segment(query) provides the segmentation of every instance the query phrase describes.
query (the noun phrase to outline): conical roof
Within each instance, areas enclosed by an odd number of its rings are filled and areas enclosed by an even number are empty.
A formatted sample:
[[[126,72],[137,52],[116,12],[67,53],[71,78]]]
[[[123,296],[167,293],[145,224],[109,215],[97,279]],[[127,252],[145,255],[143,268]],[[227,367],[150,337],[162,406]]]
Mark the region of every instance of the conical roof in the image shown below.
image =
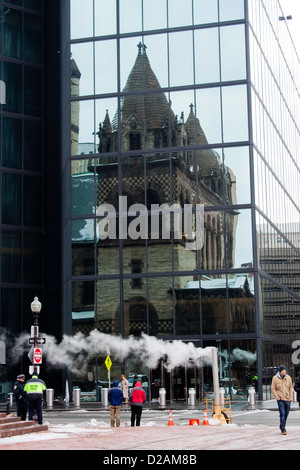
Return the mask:
[[[154,93],[136,94],[132,94],[124,96],[122,104],[122,121],[125,122],[133,113],[140,122],[146,121],[146,125],[147,129],[160,128],[164,126],[169,120],[169,104],[164,92],[157,92],[156,90],[161,88],[157,78],[151,67],[146,51],[146,45],[138,44],[139,51],[135,63],[129,75],[125,86],[123,92],[139,92],[142,90],[154,89]],[[170,117],[174,117],[173,111]]]

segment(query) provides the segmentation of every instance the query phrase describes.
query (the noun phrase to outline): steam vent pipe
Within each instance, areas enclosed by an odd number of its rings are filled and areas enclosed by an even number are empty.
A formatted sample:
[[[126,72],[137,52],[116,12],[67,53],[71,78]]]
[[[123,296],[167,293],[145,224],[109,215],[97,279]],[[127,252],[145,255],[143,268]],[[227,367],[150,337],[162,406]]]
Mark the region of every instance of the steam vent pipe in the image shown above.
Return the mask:
[[[220,404],[219,382],[218,366],[217,349],[218,348],[212,347],[212,348],[212,368],[213,378],[214,394],[214,398],[215,406],[219,406]]]

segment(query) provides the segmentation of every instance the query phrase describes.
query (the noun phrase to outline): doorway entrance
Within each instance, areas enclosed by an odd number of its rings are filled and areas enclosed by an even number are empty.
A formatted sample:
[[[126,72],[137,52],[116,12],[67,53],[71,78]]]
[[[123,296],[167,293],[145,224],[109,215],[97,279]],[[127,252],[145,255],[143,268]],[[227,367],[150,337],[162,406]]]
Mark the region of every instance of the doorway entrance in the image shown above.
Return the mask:
[[[159,389],[163,387],[166,391],[166,400],[172,402],[187,402],[189,395],[189,389],[195,389],[195,396],[197,400],[202,400],[203,396],[203,390],[202,369],[197,366],[193,361],[189,361],[184,367],[177,367],[171,370],[167,370],[162,359],[160,365],[155,369],[150,369],[150,401],[157,401],[159,398]]]

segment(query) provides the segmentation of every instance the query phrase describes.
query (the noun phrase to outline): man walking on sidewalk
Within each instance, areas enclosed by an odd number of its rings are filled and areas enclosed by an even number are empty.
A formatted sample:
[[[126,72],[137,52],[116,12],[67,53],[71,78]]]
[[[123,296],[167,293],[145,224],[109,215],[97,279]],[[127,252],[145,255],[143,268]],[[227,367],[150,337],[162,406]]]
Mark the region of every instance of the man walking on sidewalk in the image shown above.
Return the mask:
[[[274,397],[277,401],[279,411],[280,421],[280,428],[283,435],[287,435],[286,426],[286,422],[289,414],[291,403],[293,400],[293,390],[292,381],[291,377],[287,374],[285,365],[279,366],[277,374],[273,377],[272,382],[272,392]]]

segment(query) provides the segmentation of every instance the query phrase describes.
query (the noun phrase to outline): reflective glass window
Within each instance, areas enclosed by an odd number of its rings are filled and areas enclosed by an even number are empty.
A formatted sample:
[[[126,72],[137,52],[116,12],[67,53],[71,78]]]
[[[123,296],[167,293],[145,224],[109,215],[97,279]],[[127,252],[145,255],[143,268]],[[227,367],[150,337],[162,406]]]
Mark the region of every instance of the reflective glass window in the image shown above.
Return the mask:
[[[245,274],[228,275],[228,303],[229,311],[230,333],[255,333],[255,319],[254,284],[254,274],[245,273]]]
[[[71,14],[71,39],[91,37],[93,36],[93,0],[85,0],[83,3],[82,0],[70,0]]]
[[[79,332],[87,334],[94,329],[96,324],[95,311],[95,285],[94,281],[76,281],[72,283],[72,333],[75,334]]]
[[[233,20],[244,19],[245,12],[244,11],[244,0],[219,0],[220,21],[226,21]]]
[[[199,0],[195,2],[194,3],[194,23],[197,24],[213,23],[218,21],[218,0]]]
[[[223,123],[223,128],[224,142],[237,141],[244,141],[248,140],[248,116],[247,93],[247,87],[242,85],[243,86],[230,86],[222,88]]]
[[[96,299],[97,308],[96,315],[97,329],[104,333],[118,335],[121,333],[121,319],[120,296],[120,280],[101,279],[97,282]],[[125,336],[128,331],[127,326],[130,319],[130,303],[125,300],[123,305],[124,327]]]
[[[123,33],[138,31],[142,30],[142,0],[122,0],[120,3],[120,32]]]
[[[116,33],[116,27],[117,23],[116,18],[116,1],[114,0],[107,2],[107,0],[95,0],[95,35],[98,36],[107,35]]]
[[[95,274],[95,250],[94,246],[95,236],[95,219],[79,219],[72,221],[72,272],[74,276],[78,276],[91,275]]]
[[[93,55],[93,42],[86,42],[88,43],[72,44],[71,47],[71,54],[72,58],[70,63],[71,67],[71,96],[75,97],[94,94],[94,78]]]
[[[72,215],[90,215],[95,213],[96,182],[94,172],[93,161],[89,159],[85,160],[73,160],[71,164],[73,169],[71,170],[72,176]]]
[[[157,0],[143,0],[143,20],[144,30],[152,30],[159,29],[167,27],[167,7],[165,1]]]
[[[218,28],[210,28],[206,29],[200,29],[195,31],[195,77],[196,83],[201,83],[220,82],[220,71],[219,48],[219,37]]]
[[[190,85],[194,83],[193,58],[193,39],[192,32],[189,31],[185,32],[170,33],[169,37],[169,52],[170,56],[169,60],[170,74],[170,85],[175,86]]]
[[[229,268],[253,267],[252,237],[251,236],[252,232],[251,209],[236,210],[226,212],[226,235],[227,263]]]
[[[224,269],[226,265],[224,239],[225,229],[224,212],[216,209],[215,211],[204,211],[204,235],[203,246],[200,253],[202,269],[209,270]]]
[[[172,277],[161,277],[159,278],[152,278],[148,280],[148,301],[150,334],[157,336],[166,336],[173,335],[173,311],[174,307],[173,294],[173,281]]]
[[[233,26],[229,26],[220,28],[221,59],[221,73],[222,81],[239,80],[246,78],[246,65],[245,42],[245,32],[244,25],[237,25]]]
[[[198,278],[182,276],[182,277],[174,277],[175,310],[175,329],[177,335],[191,335],[200,333],[200,310],[201,306],[200,295],[200,283]]]
[[[199,120],[199,123],[203,132],[204,136],[202,136],[204,140],[202,141],[209,143],[217,143],[222,141],[221,122],[221,109],[220,88],[208,88],[206,89],[200,89],[196,91],[196,115]]]
[[[250,183],[249,153],[249,147],[237,147],[225,148],[223,149],[224,167],[224,174],[225,184],[228,183],[227,190],[225,188],[225,203],[232,204],[242,204],[251,202]]]
[[[202,324],[203,334],[216,334],[227,333],[227,279],[226,275],[218,275],[216,276],[206,276],[205,279],[201,279],[200,283],[201,291],[201,304]]]
[[[113,40],[108,41],[99,41],[95,43],[95,93],[98,94],[116,92],[118,87],[117,80],[117,43]],[[102,71],[105,70],[105,73]]]
[[[169,27],[176,27],[188,25],[192,24],[192,0],[186,0],[184,3],[180,0],[168,0],[168,11]]]

